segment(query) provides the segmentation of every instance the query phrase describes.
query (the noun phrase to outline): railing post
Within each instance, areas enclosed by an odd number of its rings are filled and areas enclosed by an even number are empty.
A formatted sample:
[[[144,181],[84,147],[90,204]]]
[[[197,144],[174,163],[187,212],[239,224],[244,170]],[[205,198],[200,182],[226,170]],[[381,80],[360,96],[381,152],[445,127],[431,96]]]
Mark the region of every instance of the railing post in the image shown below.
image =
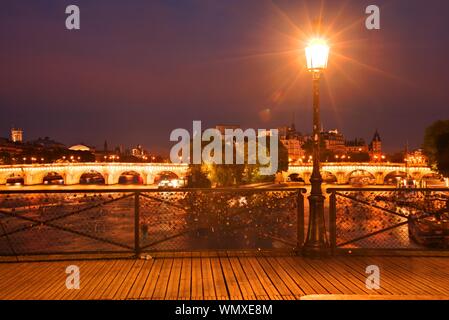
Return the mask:
[[[299,189],[297,195],[297,245],[297,249],[298,253],[301,252],[302,247],[304,243],[304,197],[302,191],[302,189]]]
[[[330,241],[331,253],[335,255],[336,243],[336,191],[332,189],[329,199],[329,225]]]
[[[139,257],[140,253],[140,192],[135,192],[134,197],[134,245],[135,253],[136,257]]]

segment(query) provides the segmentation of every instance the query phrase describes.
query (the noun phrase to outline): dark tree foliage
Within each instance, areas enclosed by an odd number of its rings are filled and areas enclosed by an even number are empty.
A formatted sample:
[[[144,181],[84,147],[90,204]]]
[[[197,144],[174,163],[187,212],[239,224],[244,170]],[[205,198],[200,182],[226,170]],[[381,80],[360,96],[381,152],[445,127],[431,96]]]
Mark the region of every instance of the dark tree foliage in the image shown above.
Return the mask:
[[[449,131],[448,133],[440,134],[436,140],[436,158],[437,168],[439,172],[445,176],[449,176]]]
[[[424,139],[423,148],[424,152],[429,159],[430,164],[441,173],[446,176],[449,176],[448,150],[449,146],[449,120],[441,120],[435,122],[430,126],[426,129]]]
[[[190,165],[189,170],[187,183],[187,187],[190,188],[210,188],[211,186],[211,182],[208,178],[207,174],[208,173],[203,170],[201,165]]]
[[[358,153],[353,152],[355,153],[350,153],[349,155],[352,162],[368,162],[370,161],[370,157],[369,153],[365,152],[356,152]]]

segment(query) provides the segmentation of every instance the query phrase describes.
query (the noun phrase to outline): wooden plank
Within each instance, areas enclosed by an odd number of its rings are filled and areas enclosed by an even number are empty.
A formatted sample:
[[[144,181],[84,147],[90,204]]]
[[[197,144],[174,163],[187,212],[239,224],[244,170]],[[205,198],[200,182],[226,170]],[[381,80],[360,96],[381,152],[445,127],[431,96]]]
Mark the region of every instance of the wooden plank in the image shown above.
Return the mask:
[[[242,294],[242,298],[245,300],[256,300],[257,298],[256,293],[254,292],[252,287],[247,278],[245,273],[242,268],[238,259],[239,258],[230,257],[229,260],[231,266]]]
[[[339,258],[339,261],[355,272],[357,272],[361,274],[364,280],[362,281],[366,281],[367,274],[365,272],[367,266],[369,266],[365,263],[360,263],[360,262],[356,257],[352,257],[350,258]],[[389,294],[394,295],[400,295],[404,294],[403,290],[401,290],[393,283],[392,285],[386,276],[384,280],[382,276],[381,281],[381,288],[389,292]],[[373,291],[373,292],[378,290],[370,290]]]
[[[436,281],[429,282],[422,278],[418,273],[406,268],[411,262],[410,258],[401,259],[399,264],[394,263],[395,259],[390,259],[386,260],[380,258],[381,263],[384,265],[384,269],[386,268],[393,273],[397,281],[404,282],[404,284],[408,284],[408,288],[414,292],[419,295],[434,294],[448,294],[449,292],[443,289],[440,289]]]
[[[87,261],[83,263],[74,262],[75,265],[79,265],[80,269],[80,289],[78,290],[74,289],[68,290],[66,289],[54,290],[53,295],[51,290],[47,291],[42,295],[44,299],[49,299],[49,295],[51,295],[51,298],[54,299],[68,300],[72,299],[77,295],[79,291],[84,289],[84,287],[92,278],[96,277],[100,269],[105,266],[105,262],[99,261]]]
[[[211,267],[210,258],[208,257],[202,257],[201,260],[201,265],[203,288],[203,299],[206,300],[216,300],[216,295],[213,276],[212,275],[212,271]]]
[[[164,259],[155,259],[152,266],[150,271],[145,279],[145,283],[138,298],[139,299],[151,299],[151,298],[156,287],[157,281],[163,265],[164,261]]]
[[[156,283],[154,292],[151,298],[151,299],[156,300],[161,300],[165,298],[165,296],[167,289],[169,279],[174,259],[165,258],[167,259],[164,259],[162,267],[158,278]]]
[[[91,299],[96,300],[100,299],[101,296],[110,283],[117,275],[120,270],[122,265],[122,261],[118,260],[115,260],[112,265],[110,269],[109,268],[107,272],[105,272],[104,277],[100,280],[96,286],[87,297],[87,299]]]
[[[178,294],[178,299],[181,300],[189,300],[191,297],[191,291],[192,269],[192,262],[191,258],[183,258],[182,261],[180,280],[180,282]]]
[[[271,258],[265,258],[267,270],[269,264],[274,271],[278,274],[282,281],[292,293],[291,297],[288,295],[284,296],[284,299],[297,299],[301,296],[305,294],[305,293],[300,284],[300,282],[295,282],[295,274],[292,275],[289,271],[292,271],[289,265],[285,261],[286,257],[275,257]]]
[[[155,280],[154,277],[157,278],[160,268],[162,264],[162,260],[158,259],[154,260],[144,261],[143,260],[143,264],[129,291],[125,299],[147,299],[151,296],[154,289]]]
[[[112,260],[17,263],[5,265],[0,264],[0,299],[112,299],[137,298],[172,299],[281,299],[291,299],[306,295],[337,293],[338,297],[367,297],[374,299],[383,295],[389,297],[401,296],[416,297],[449,297],[449,259],[429,257],[339,257],[316,260],[294,257],[272,256],[268,257],[240,256],[228,257],[217,254],[208,253],[196,258],[190,258],[190,253],[187,257],[183,254],[176,258],[164,258],[152,260]],[[381,290],[370,290],[365,287],[365,267],[372,264],[377,265],[381,268]],[[65,286],[66,277],[65,268],[71,264],[79,266],[81,274],[81,290],[68,290]]]
[[[96,274],[93,275],[91,279],[88,279],[88,282],[83,285],[80,290],[75,290],[77,291],[75,296],[74,299],[87,300],[97,289],[99,284],[113,267],[116,261],[105,261],[105,262],[101,267]]]
[[[442,294],[445,295],[449,295],[449,283],[448,278],[449,274],[447,271],[447,266],[441,267],[432,263],[430,259],[416,258],[409,258],[406,264],[401,258],[391,259],[391,263],[392,263],[401,268],[405,269],[405,272],[409,273],[413,273],[417,275],[419,282],[430,289],[432,293]]]
[[[10,293],[10,299],[33,299],[33,292],[40,287],[46,283],[49,279],[54,271],[55,264],[53,263],[48,264],[38,263],[35,271],[28,274],[23,279],[23,281],[16,281],[14,288]]]
[[[123,281],[119,288],[117,290],[113,298],[113,299],[122,300],[127,298],[129,293],[135,282],[144,264],[144,261],[140,259],[137,259],[131,269],[126,276]]]
[[[228,300],[229,298],[229,294],[227,289],[223,272],[220,262],[220,259],[216,257],[210,259],[211,266],[214,286],[215,286],[216,298],[218,300]]]
[[[9,288],[9,299],[17,299],[23,297],[34,287],[42,285],[46,279],[50,270],[52,270],[53,264],[41,263],[40,262],[35,264],[33,268],[25,274],[21,273],[22,277],[17,279]]]
[[[192,258],[192,270],[191,275],[192,273],[192,278],[191,285],[192,283],[191,292],[191,299],[194,300],[203,300],[203,288],[202,273],[201,262],[201,258]]]
[[[256,260],[260,266],[269,278],[275,287],[279,294],[282,299],[293,299],[298,297],[303,291],[300,285],[296,282],[295,282],[297,286],[293,285],[286,279],[284,280],[276,271],[266,259],[262,258],[257,258]],[[288,273],[287,269],[284,270]],[[292,277],[293,281],[295,279]]]
[[[297,258],[287,257],[282,259],[283,264],[288,272],[305,294],[315,294],[313,293],[322,294],[330,294],[329,290],[321,283],[310,274],[307,269],[309,267],[302,262],[302,258]]]
[[[239,258],[239,261],[244,272],[258,300],[259,299],[263,300],[267,300],[270,298],[268,293],[267,292],[264,288],[263,284],[258,276],[254,271],[251,265],[248,260],[248,258]]]
[[[259,264],[258,259],[254,258],[247,258],[244,266],[244,264],[241,265],[245,268],[251,268],[261,283],[264,289],[268,296],[272,300],[281,300],[282,296],[281,295],[274,284],[270,278],[265,272],[261,265]],[[290,296],[292,296],[290,292]]]
[[[371,265],[375,265],[379,266],[381,273],[381,280],[380,278],[381,287],[388,286],[389,291],[399,295],[416,294],[415,290],[405,284],[405,285],[398,279],[386,268],[384,266],[378,259],[374,257],[370,257],[369,260],[364,260],[364,258],[358,257],[353,257],[350,262],[350,265],[354,268],[358,268],[361,270],[365,270],[367,266]]]
[[[30,262],[25,265],[21,266],[21,263],[14,263],[9,266],[13,266],[12,273],[7,276],[0,274],[0,280],[1,278],[0,287],[0,299],[11,299],[17,289],[17,283],[21,281],[25,281],[25,278],[28,278],[31,272],[36,272],[35,267],[37,265],[32,266]],[[17,272],[14,272],[14,268],[16,268]]]
[[[80,269],[80,289],[67,289],[65,283],[67,275],[64,270],[61,276],[65,277],[61,283],[61,280],[53,282],[51,286],[48,287],[45,291],[41,293],[41,298],[45,300],[58,299],[71,299],[76,296],[81,289],[83,288],[83,284],[85,284],[86,277],[88,269],[95,269],[95,272],[98,272],[98,266],[93,266],[91,261],[82,262],[78,261],[70,262],[70,265],[77,265]],[[69,297],[71,298],[64,298]]]
[[[61,286],[65,287],[67,291],[66,284],[66,280],[68,275],[66,272],[66,268],[70,265],[76,265],[80,268],[80,274],[86,263],[80,263],[76,262],[76,263],[71,262],[69,263],[65,262],[61,262],[53,265],[54,267],[52,271],[48,271],[48,278],[42,281],[42,285],[37,287],[37,290],[31,291],[30,292],[32,295],[32,299],[44,299],[47,292],[52,291]]]
[[[420,295],[428,293],[426,289],[421,286],[417,286],[418,279],[415,274],[409,273],[401,267],[396,266],[391,264],[391,262],[384,261],[379,258],[376,258],[375,262],[381,269],[381,287],[382,285],[382,280],[386,280],[391,279],[390,282],[394,282],[399,289],[400,287],[404,294],[411,294]],[[408,263],[405,260],[404,263]]]
[[[334,263],[345,270],[348,274],[347,280],[352,282],[355,285],[360,287],[366,294],[373,295],[379,294],[380,295],[392,295],[392,292],[391,292],[385,288],[381,288],[377,290],[373,290],[366,288],[366,278],[367,274],[366,273],[362,273],[361,270],[356,270],[358,269],[348,267],[347,265],[342,262],[339,258],[335,258],[334,257],[333,262]]]
[[[175,258],[173,262],[172,268],[168,282],[167,291],[165,295],[165,299],[168,300],[177,300],[178,296],[180,281],[182,262],[182,258]]]
[[[346,294],[365,294],[366,292],[362,288],[362,287],[366,289],[364,282],[355,284],[351,281],[352,275],[347,273],[346,269],[343,268],[339,265],[334,263],[332,258],[326,261],[326,263],[320,263],[320,261],[312,260],[308,260],[309,265],[310,265],[318,272],[324,277],[334,284],[340,291]]]
[[[4,291],[7,287],[9,289],[10,284],[15,282],[18,278],[22,277],[21,273],[26,274],[27,270],[31,270],[33,267],[28,263],[0,263],[0,295],[9,293]]]
[[[231,265],[228,258],[227,257],[223,257],[219,259],[225,281],[229,294],[229,299],[234,300],[242,300],[243,296],[240,288],[234,273]]]
[[[120,264],[118,272],[114,278],[107,284],[105,289],[100,296],[100,299],[104,299],[109,300],[113,299],[118,290],[127,276],[128,274],[132,269],[134,265],[137,261],[135,260],[123,260]]]

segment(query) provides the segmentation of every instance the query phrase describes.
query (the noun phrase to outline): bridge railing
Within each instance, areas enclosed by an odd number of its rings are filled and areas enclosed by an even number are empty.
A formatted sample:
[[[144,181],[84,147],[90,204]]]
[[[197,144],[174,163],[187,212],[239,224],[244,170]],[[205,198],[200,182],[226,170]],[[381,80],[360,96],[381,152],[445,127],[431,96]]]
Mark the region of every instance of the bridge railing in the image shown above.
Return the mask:
[[[295,251],[301,248],[304,237],[304,189],[184,189],[170,190],[138,189],[38,190],[0,190],[0,256],[54,255],[75,254],[128,253],[135,255],[160,251],[234,250],[280,250]]]
[[[446,252],[449,248],[449,189],[402,189],[380,188],[331,188],[326,191],[330,193],[329,202],[329,233],[331,248],[334,253],[387,253],[411,251],[436,252]]]

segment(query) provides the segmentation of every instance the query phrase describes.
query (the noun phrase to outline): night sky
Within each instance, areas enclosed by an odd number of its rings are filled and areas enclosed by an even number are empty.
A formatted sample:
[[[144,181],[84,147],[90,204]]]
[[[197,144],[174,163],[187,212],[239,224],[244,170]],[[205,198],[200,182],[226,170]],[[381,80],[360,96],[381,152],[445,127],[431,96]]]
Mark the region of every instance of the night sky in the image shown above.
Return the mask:
[[[238,124],[243,127],[270,128],[289,124],[294,120],[300,132],[311,132],[311,78],[304,67],[303,47],[312,30],[312,21],[321,15],[331,46],[329,67],[322,85],[322,118],[325,129],[339,128],[348,139],[362,137],[369,141],[377,127],[382,137],[386,151],[402,149],[408,140],[412,147],[420,146],[425,127],[439,119],[449,119],[449,0],[348,1],[254,0],[122,0],[68,1],[2,0],[0,4],[0,136],[7,136],[11,125],[24,128],[26,140],[48,136],[69,145],[81,142],[101,148],[106,138],[110,146],[142,144],[152,152],[169,152],[169,133],[177,127],[191,130],[192,120],[203,120],[203,127],[211,127],[217,124]],[[381,30],[371,32],[365,28],[365,7],[376,3],[381,9]],[[70,31],[65,28],[65,6],[77,4],[81,11],[81,31]]]

